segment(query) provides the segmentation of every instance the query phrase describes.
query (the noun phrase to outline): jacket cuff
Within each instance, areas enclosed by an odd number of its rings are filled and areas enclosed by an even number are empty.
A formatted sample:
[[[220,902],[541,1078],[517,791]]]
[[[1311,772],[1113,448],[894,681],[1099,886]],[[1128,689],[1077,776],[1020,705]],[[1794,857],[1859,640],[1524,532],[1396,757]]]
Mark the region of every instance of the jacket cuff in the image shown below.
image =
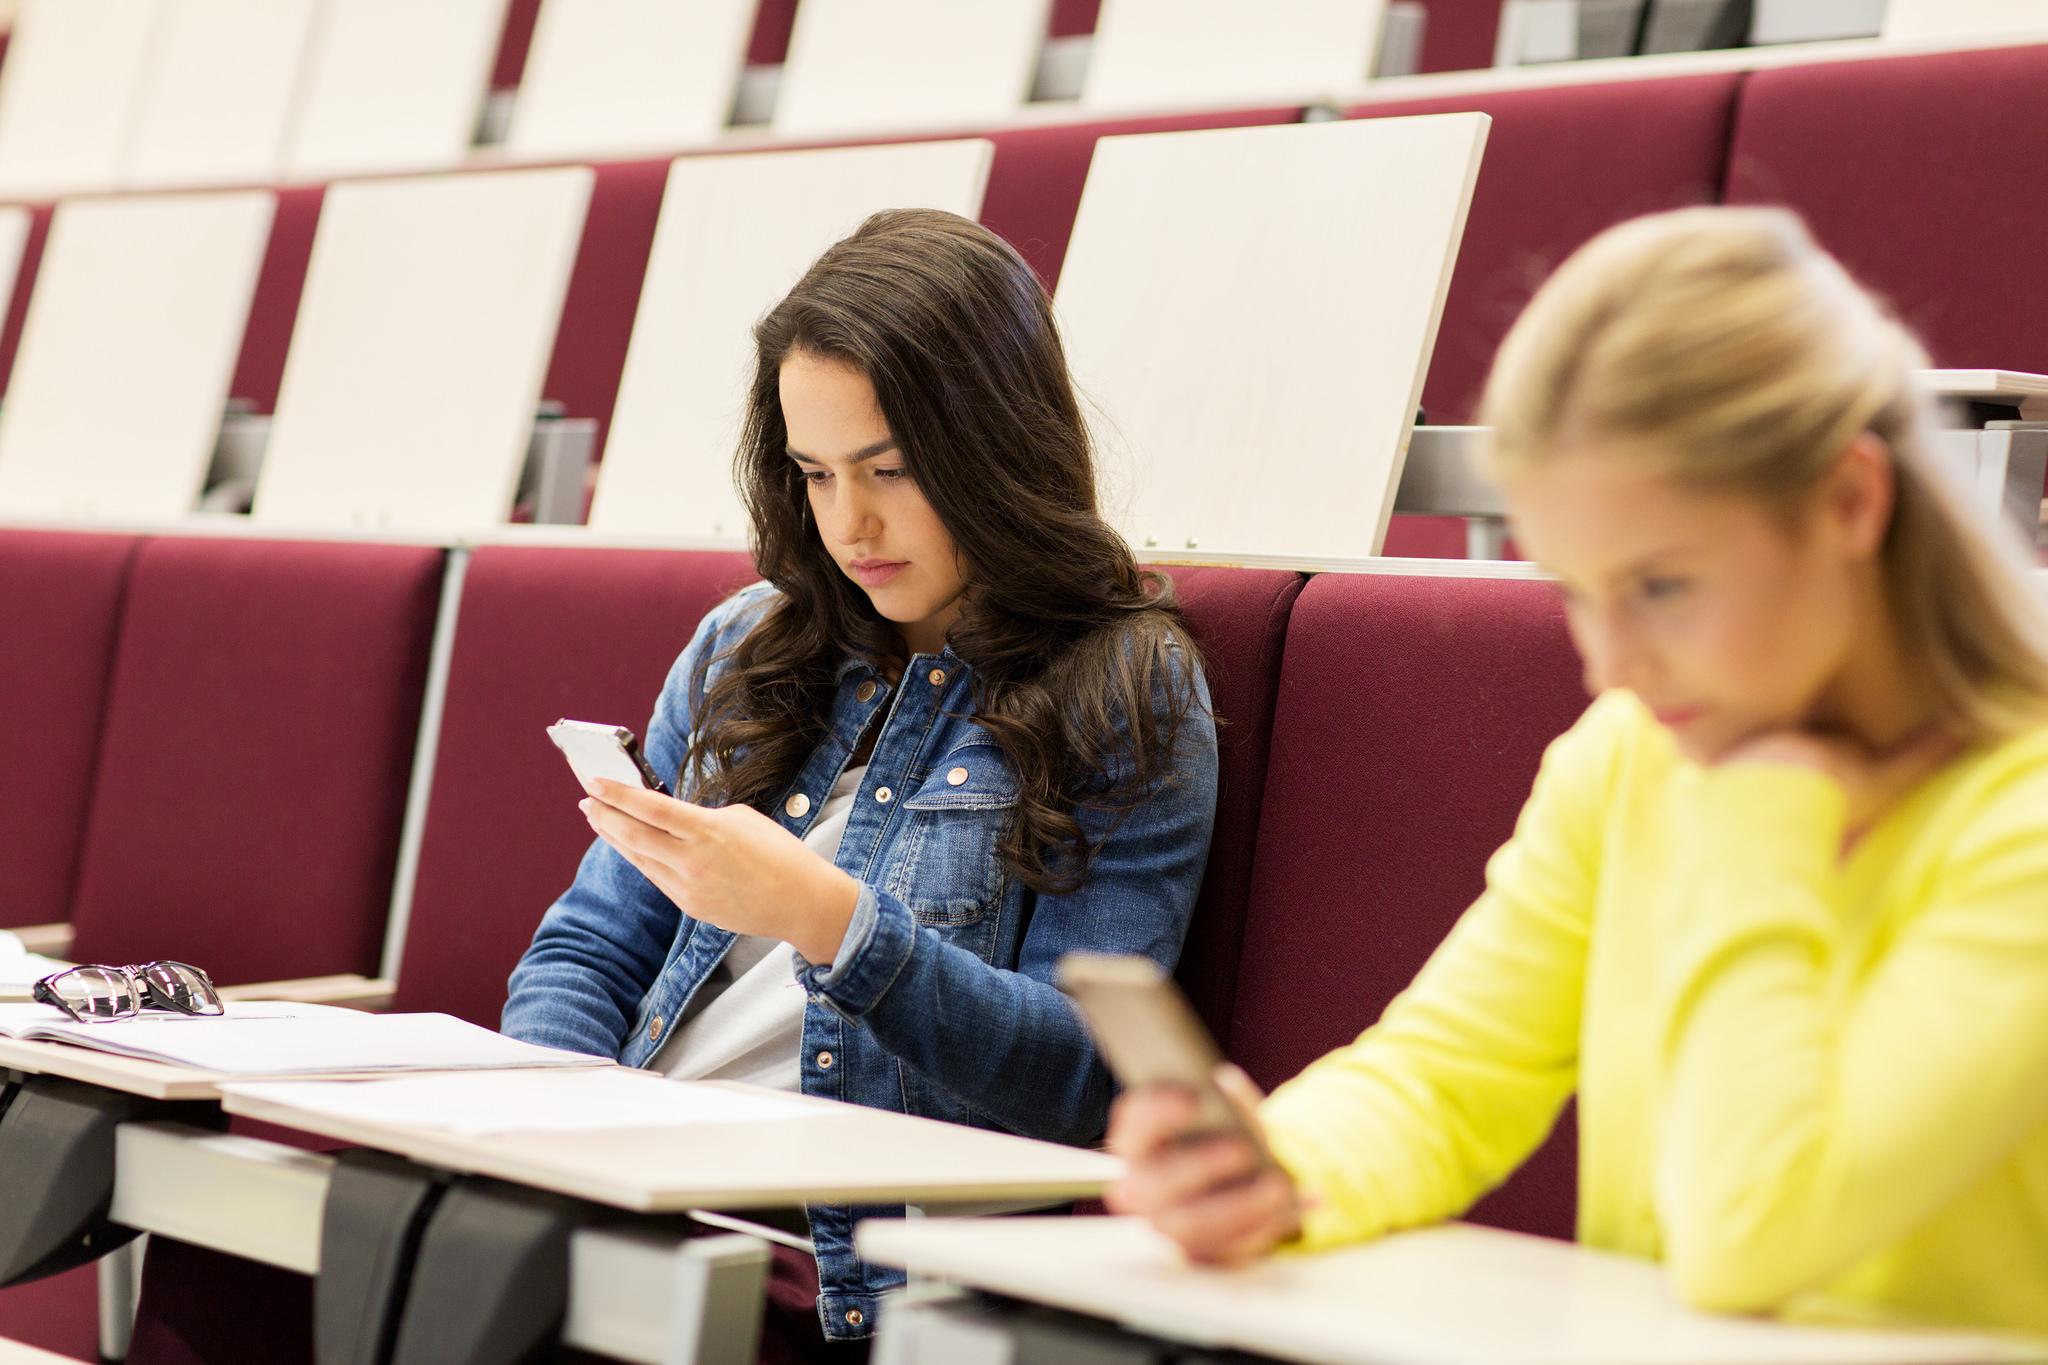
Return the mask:
[[[864,884],[836,960],[827,966],[809,966],[803,973],[806,988],[820,993],[842,1014],[855,1019],[874,1009],[910,961],[917,939],[917,927],[913,916],[901,901]]]

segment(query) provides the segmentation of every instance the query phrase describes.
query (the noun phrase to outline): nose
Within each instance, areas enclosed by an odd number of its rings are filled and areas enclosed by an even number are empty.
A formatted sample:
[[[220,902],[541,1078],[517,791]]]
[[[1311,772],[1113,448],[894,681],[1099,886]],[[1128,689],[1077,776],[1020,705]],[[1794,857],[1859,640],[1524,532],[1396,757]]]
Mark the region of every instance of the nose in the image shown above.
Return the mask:
[[[826,531],[843,545],[856,546],[879,537],[882,524],[870,494],[859,486],[858,479],[840,478],[832,481],[832,492],[828,508],[820,510],[820,520]]]
[[[1580,612],[1573,631],[1582,660],[1585,684],[1589,693],[1596,695],[1617,687],[1642,692],[1653,662],[1636,629],[1615,610]]]

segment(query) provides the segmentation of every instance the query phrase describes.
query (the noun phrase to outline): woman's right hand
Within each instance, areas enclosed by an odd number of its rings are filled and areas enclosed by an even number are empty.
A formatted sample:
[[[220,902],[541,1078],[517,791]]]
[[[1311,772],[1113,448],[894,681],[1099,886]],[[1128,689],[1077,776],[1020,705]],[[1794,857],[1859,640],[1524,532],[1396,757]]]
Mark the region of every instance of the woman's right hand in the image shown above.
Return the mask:
[[[1192,1133],[1198,1106],[1186,1090],[1157,1085],[1124,1093],[1113,1106],[1108,1137],[1110,1150],[1128,1162],[1128,1174],[1108,1191],[1105,1201],[1114,1213],[1142,1216],[1197,1263],[1225,1265],[1245,1264],[1300,1234],[1302,1205],[1292,1180],[1281,1170],[1265,1161],[1252,1141],[1236,1133]],[[1218,1083],[1254,1129],[1259,1092],[1239,1068],[1227,1065],[1218,1070]]]

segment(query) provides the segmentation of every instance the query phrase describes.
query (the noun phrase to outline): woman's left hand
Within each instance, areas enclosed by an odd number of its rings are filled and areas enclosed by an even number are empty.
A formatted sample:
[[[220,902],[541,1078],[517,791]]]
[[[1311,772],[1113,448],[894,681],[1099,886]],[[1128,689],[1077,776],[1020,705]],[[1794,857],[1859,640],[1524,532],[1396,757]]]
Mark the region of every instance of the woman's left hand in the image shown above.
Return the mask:
[[[1735,743],[1715,761],[1715,766],[1749,764],[1794,767],[1822,773],[1840,785],[1848,797],[1847,830],[1852,837],[1869,826],[1890,805],[1953,757],[1962,747],[1953,736],[1934,727],[1883,752],[1873,752],[1845,738],[1793,730],[1766,732]]]
[[[791,943],[813,965],[833,962],[858,902],[860,884],[762,813],[746,806],[702,807],[662,794],[600,779],[580,806],[595,833],[687,914],[735,933],[775,937]]]

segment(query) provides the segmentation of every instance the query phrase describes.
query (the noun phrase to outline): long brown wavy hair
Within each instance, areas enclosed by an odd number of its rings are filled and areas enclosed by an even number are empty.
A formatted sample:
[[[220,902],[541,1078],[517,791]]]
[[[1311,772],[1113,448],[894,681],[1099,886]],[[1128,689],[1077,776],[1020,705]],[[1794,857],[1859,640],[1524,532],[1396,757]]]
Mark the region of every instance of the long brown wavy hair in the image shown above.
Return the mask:
[[[1194,701],[1195,646],[1184,630],[1168,579],[1140,570],[1124,540],[1098,516],[1093,452],[1046,293],[1027,263],[1001,238],[965,218],[931,209],[878,212],[824,254],[754,329],[757,356],[735,469],[759,570],[781,595],[737,645],[708,689],[683,767],[698,801],[766,807],[778,798],[825,734],[840,664],[850,653],[889,673],[906,663],[903,639],[821,545],[799,469],[789,456],[779,393],[780,366],[793,350],[844,363],[868,378],[910,475],[953,539],[967,571],[962,614],[947,636],[950,647],[970,667],[976,722],[994,737],[1019,778],[1016,814],[997,850],[1009,874],[1040,892],[1068,892],[1084,882],[1095,851],[1076,814],[1082,808],[1124,813],[1173,776],[1180,727]]]

